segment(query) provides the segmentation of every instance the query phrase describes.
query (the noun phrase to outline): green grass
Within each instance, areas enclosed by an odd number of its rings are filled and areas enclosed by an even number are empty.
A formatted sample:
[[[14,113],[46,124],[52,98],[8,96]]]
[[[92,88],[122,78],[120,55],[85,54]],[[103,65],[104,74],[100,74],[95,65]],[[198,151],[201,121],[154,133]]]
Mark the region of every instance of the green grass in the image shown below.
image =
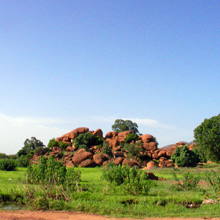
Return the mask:
[[[103,167],[89,168],[74,168],[75,170],[79,170],[81,173],[81,183],[79,192],[72,192],[71,199],[70,201],[57,201],[49,204],[49,209],[61,210],[79,211],[117,217],[131,217],[135,218],[152,217],[220,217],[220,204],[206,205],[201,205],[197,208],[186,208],[187,204],[201,204],[205,197],[214,198],[214,194],[210,187],[205,182],[205,174],[212,169],[219,172],[220,168],[220,164],[206,164],[208,165],[191,168],[179,168],[175,169],[171,168],[156,168],[151,171],[160,178],[165,178],[165,181],[156,181],[156,186],[152,187],[148,196],[139,195],[137,196],[129,195],[121,191],[119,187],[109,185],[101,179]],[[24,186],[28,187],[29,185],[25,183],[26,177],[25,172],[27,168],[20,168],[16,171],[0,171],[0,194],[8,195],[15,199],[14,193],[24,195]],[[206,189],[206,194],[198,190],[184,191],[171,191],[171,185],[175,183],[172,173],[175,172],[180,180],[182,180],[184,173],[188,171],[196,175],[200,175],[202,184],[200,187]],[[42,190],[42,194],[38,193],[40,195],[44,195]],[[30,205],[28,208],[33,209]],[[9,180],[10,177],[13,180]]]

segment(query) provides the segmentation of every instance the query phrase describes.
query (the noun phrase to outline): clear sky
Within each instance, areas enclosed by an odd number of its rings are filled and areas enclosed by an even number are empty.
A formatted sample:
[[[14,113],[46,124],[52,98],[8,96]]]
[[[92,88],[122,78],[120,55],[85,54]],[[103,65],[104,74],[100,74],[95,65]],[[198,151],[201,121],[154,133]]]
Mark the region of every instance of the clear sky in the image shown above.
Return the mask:
[[[115,119],[131,119],[139,125],[139,131],[144,134],[151,134],[156,137],[160,147],[180,141],[193,141],[193,130],[205,119],[219,114],[220,97],[220,1],[194,0],[135,0],[131,1],[113,0],[106,1],[98,0],[41,0],[37,1],[23,0],[0,0],[0,7],[0,151],[9,154],[17,153],[23,146],[25,139],[34,136],[47,144],[49,139],[59,136],[78,127],[86,126],[93,130],[101,127],[104,133],[110,131]]]

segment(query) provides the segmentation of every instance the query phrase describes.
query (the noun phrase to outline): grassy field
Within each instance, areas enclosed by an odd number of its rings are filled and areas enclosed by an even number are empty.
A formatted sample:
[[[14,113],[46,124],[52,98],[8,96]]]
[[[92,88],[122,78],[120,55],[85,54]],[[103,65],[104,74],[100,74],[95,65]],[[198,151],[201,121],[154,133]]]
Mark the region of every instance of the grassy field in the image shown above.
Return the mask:
[[[214,164],[203,165],[193,168],[156,168],[151,171],[160,178],[164,178],[167,180],[159,181],[155,181],[156,185],[151,188],[148,195],[130,195],[121,191],[121,188],[106,183],[101,177],[104,168],[100,167],[92,168],[74,168],[75,170],[79,170],[81,173],[81,183],[79,187],[79,191],[75,191],[71,193],[71,199],[68,201],[62,201],[54,203],[50,206],[50,209],[59,210],[64,210],[79,211],[119,217],[132,217],[136,218],[147,217],[220,217],[220,208],[219,203],[211,204],[202,204],[203,200],[208,199],[216,199],[216,196],[211,188],[207,183],[205,176],[211,170],[220,171],[220,165]],[[33,206],[27,203],[28,198],[24,198],[27,193],[27,189],[35,187],[35,191],[43,190],[32,185],[26,183],[26,168],[18,168],[17,171],[0,171],[0,192],[1,204],[3,208],[5,202],[14,201],[21,204],[25,203],[27,209],[33,209]],[[190,172],[195,176],[200,176],[200,183],[198,189],[188,190],[182,190],[178,191],[173,189],[172,185],[176,183],[173,174],[174,172],[181,181],[186,172]]]

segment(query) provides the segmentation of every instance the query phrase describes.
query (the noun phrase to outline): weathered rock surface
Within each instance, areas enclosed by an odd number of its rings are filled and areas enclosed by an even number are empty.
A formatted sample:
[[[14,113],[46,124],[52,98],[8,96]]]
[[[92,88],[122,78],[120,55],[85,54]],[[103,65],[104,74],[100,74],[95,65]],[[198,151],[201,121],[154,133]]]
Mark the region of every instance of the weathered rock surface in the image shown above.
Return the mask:
[[[167,148],[162,149],[158,149],[158,144],[155,139],[152,135],[148,134],[141,135],[138,139],[138,145],[141,144],[140,151],[141,156],[146,159],[140,165],[138,156],[132,159],[128,159],[127,155],[129,155],[126,148],[124,148],[124,141],[128,134],[132,133],[131,131],[127,131],[121,132],[111,131],[106,134],[104,139],[108,143],[110,148],[112,148],[112,153],[108,155],[104,155],[102,152],[104,147],[95,143],[88,145],[88,152],[84,149],[77,150],[74,146],[74,139],[80,134],[89,132],[90,133],[97,137],[103,138],[103,132],[100,128],[94,131],[89,131],[89,128],[85,127],[79,127],[61,136],[56,139],[57,141],[61,141],[70,145],[64,150],[58,147],[53,147],[51,152],[48,152],[44,155],[48,157],[54,155],[57,161],[62,159],[67,166],[74,166],[79,165],[84,167],[106,165],[109,161],[118,165],[121,164],[130,166],[147,166],[143,169],[150,169],[158,165],[153,161],[159,161],[159,167],[173,167],[174,165],[170,159],[171,155],[175,152],[176,147],[180,147],[186,145],[187,143],[182,141],[178,142],[172,146],[168,144]],[[188,149],[192,150],[195,146],[196,148],[195,144],[191,144]],[[36,162],[37,158],[32,161]],[[134,144],[136,143],[132,142]]]
[[[96,164],[93,159],[87,159],[83,161],[82,161],[79,166],[80,167],[92,167],[96,166]]]
[[[121,165],[124,159],[123,157],[118,157],[114,159],[113,162],[113,163],[117,165]]]
[[[103,138],[103,131],[101,129],[97,129],[93,134],[94,136],[98,136],[102,138]]]
[[[102,165],[103,163],[106,159],[106,157],[101,153],[97,154],[94,154],[93,157],[94,162],[98,165]]]
[[[127,159],[124,159],[122,164],[124,165],[128,165],[129,167],[138,166],[139,166],[139,163],[135,160],[130,160],[126,158]]]
[[[151,168],[156,167],[156,163],[153,161],[151,161],[147,163],[147,168]]]
[[[91,152],[87,152],[85,149],[81,149],[75,153],[72,159],[72,162],[76,165],[82,164],[81,163],[81,162],[87,159],[91,159],[93,158],[93,154]]]
[[[56,139],[56,141],[60,141],[71,142],[71,138],[72,139],[76,138],[79,134],[83,133],[87,133],[89,130],[89,128],[85,127],[81,127],[77,128],[68,133],[63,135],[60,137]]]

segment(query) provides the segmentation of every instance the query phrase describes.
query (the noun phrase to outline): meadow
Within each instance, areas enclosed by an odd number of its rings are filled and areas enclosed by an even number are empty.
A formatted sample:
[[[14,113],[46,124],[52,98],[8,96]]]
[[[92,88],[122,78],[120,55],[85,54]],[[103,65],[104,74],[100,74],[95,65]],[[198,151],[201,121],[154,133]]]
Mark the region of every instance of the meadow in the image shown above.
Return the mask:
[[[73,191],[63,191],[62,186],[45,187],[40,184],[30,184],[27,180],[27,168],[19,168],[15,171],[0,171],[0,206],[2,210],[8,204],[12,203],[25,209],[34,210],[58,210],[77,211],[117,217],[131,217],[135,218],[152,217],[220,217],[220,207],[218,201],[219,197],[218,193],[208,184],[207,177],[211,175],[211,169],[219,174],[220,168],[219,164],[202,164],[192,168],[155,168],[149,171],[163,180],[154,181],[147,194],[139,194],[137,195],[124,192],[120,186],[106,182],[102,177],[104,169],[103,167],[87,168],[76,167],[67,169],[71,170],[80,171],[81,175],[81,181]],[[195,186],[189,187],[196,178],[199,178],[199,184],[195,183]],[[202,204],[204,200],[214,201],[214,204]],[[45,206],[45,194],[50,195]],[[186,182],[187,173],[191,175]]]

